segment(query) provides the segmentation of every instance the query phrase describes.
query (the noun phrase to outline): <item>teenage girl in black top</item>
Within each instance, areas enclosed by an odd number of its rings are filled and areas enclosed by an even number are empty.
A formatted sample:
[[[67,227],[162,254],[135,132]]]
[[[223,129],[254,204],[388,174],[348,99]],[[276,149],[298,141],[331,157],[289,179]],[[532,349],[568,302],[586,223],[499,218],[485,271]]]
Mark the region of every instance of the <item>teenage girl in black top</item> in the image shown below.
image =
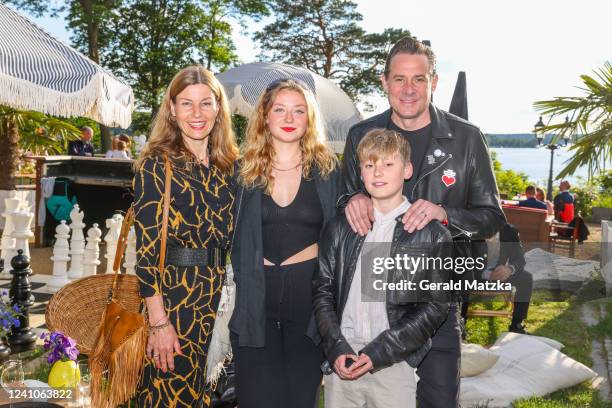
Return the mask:
[[[322,142],[323,134],[314,96],[304,83],[288,79],[272,82],[260,99],[249,124],[240,177],[243,187],[240,200],[232,258],[237,287],[236,308],[230,324],[237,377],[237,395],[240,408],[313,408],[317,400],[321,376],[320,365],[323,359],[321,350],[306,333],[312,317],[311,282],[316,263],[320,233],[326,222],[335,215],[335,205],[341,185],[336,157]]]

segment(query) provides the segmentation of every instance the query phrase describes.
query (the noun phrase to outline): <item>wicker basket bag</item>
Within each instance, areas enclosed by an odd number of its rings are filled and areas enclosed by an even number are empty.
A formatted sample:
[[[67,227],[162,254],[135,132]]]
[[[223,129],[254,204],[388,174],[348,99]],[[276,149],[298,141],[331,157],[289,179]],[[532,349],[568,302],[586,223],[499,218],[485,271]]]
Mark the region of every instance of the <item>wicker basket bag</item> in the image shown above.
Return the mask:
[[[64,287],[51,298],[48,304],[45,315],[46,323],[50,331],[61,331],[76,340],[79,351],[84,354],[90,354],[96,340],[102,316],[108,303],[108,297],[114,278],[114,273],[104,275],[95,275],[79,279]],[[139,312],[143,301],[138,292],[139,285],[137,277],[133,275],[119,274],[116,291],[116,300],[126,309],[133,312]]]
[[[133,207],[130,207],[124,219],[113,264],[114,274],[88,276],[71,283],[60,290],[50,299],[46,312],[46,323],[50,330],[59,330],[76,340],[79,350],[88,355],[92,378],[91,385],[92,405],[98,408],[115,407],[125,402],[134,395],[144,364],[147,330],[146,319],[143,313],[144,302],[139,293],[139,281],[136,275],[119,274],[120,264],[126,246],[128,233],[134,218]],[[163,200],[163,215],[159,267],[160,271],[164,270],[172,169],[167,156],[165,162],[165,188]]]

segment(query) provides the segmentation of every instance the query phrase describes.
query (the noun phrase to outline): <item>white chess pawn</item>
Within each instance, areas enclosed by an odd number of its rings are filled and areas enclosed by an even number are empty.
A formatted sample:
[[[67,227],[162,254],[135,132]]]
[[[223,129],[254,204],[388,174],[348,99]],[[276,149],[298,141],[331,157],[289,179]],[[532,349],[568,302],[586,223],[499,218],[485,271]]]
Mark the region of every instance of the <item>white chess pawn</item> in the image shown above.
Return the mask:
[[[0,243],[0,258],[3,263],[3,271],[0,275],[0,279],[10,279],[13,277],[10,273],[10,261],[16,252],[15,246],[16,242],[12,234],[14,230],[13,214],[17,211],[21,202],[19,198],[16,197],[16,191],[10,191],[8,198],[5,198],[5,210],[2,215],[5,219],[4,227]]]
[[[68,274],[68,278],[72,280],[78,279],[83,276],[83,258],[85,246],[85,241],[83,233],[83,229],[86,225],[83,223],[84,213],[79,208],[79,204],[74,204],[73,209],[70,213],[71,224],[70,225],[71,230],[70,249],[71,262]]]
[[[100,252],[99,247],[99,243],[101,240],[102,231],[98,228],[98,224],[94,223],[92,228],[89,229],[87,233],[87,244],[85,248],[83,264],[83,276],[89,276],[97,274],[97,268],[100,263],[99,256]]]
[[[62,220],[60,224],[56,227],[56,232],[55,236],[56,240],[53,250],[53,256],[50,258],[53,263],[53,275],[47,284],[47,291],[54,293],[58,291],[64,286],[71,282],[67,276],[67,265],[70,259],[69,252],[69,243],[68,241],[70,229],[66,224],[65,220]]]
[[[136,246],[136,237],[133,225],[130,229],[127,239],[127,242],[124,261],[123,266],[128,274],[135,274],[136,258],[137,253]]]
[[[113,273],[113,267],[114,259],[116,252],[118,242],[120,237],[120,233],[123,220],[123,216],[119,214],[115,214],[112,218],[106,220],[106,226],[109,230],[104,239],[106,246],[106,252],[105,257],[107,261],[106,273]]]
[[[31,230],[31,225],[34,214],[23,209],[13,213],[13,221],[14,229],[12,233],[13,238],[15,238],[15,251],[22,249],[25,256],[30,257],[29,244],[29,239],[35,236]]]

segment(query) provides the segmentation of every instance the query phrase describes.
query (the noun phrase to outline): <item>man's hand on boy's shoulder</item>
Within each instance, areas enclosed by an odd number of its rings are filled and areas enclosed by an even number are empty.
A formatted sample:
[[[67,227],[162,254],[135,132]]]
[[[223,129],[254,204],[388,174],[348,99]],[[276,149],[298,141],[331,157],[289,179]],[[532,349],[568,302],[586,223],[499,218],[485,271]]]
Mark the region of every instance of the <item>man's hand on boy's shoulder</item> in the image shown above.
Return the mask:
[[[430,221],[435,220],[443,222],[447,219],[447,215],[443,207],[437,205],[426,200],[420,199],[413,203],[404,215],[402,221],[404,225],[404,229],[410,233],[424,228]],[[374,216],[372,200],[364,194],[358,193],[350,199],[345,209],[345,213],[347,220],[353,231],[364,237],[371,228],[374,220]]]
[[[353,379],[350,370],[349,372],[349,367],[353,365],[359,358],[358,356],[351,354],[343,354],[338,356],[334,364],[334,369],[337,374],[341,379],[348,380]]]
[[[374,213],[372,200],[363,193],[359,193],[351,197],[345,209],[345,213],[347,220],[353,231],[364,237],[371,228],[374,220]]]
[[[435,220],[443,222],[448,218],[444,208],[426,200],[420,199],[413,203],[403,216],[402,221],[404,225],[404,230],[410,233],[415,232],[413,231],[423,229],[430,221]]]

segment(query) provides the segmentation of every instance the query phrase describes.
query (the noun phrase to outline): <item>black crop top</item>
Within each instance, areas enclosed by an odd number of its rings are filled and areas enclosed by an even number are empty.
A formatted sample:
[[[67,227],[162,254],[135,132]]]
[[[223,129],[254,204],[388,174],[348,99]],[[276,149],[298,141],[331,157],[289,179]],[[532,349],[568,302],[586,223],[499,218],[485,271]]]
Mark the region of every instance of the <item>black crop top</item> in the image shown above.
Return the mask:
[[[321,228],[323,224],[323,212],[316,189],[315,181],[302,178],[295,198],[290,204],[284,207],[278,206],[270,195],[262,194],[262,217],[263,251],[264,258],[279,266],[285,260],[318,241]]]

